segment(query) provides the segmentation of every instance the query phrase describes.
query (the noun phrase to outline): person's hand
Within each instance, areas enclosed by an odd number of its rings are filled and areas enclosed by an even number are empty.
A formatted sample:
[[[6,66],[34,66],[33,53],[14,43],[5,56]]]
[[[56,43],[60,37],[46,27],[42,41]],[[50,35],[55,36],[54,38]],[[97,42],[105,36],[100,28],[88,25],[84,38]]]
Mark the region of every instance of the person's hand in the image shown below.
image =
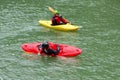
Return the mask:
[[[71,24],[71,22],[67,22],[67,24]]]

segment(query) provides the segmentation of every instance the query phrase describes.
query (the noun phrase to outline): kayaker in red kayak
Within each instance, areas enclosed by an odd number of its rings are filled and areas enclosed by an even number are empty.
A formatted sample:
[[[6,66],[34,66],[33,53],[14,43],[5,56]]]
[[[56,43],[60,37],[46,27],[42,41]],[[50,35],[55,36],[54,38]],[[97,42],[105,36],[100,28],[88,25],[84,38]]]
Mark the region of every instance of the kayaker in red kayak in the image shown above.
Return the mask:
[[[61,16],[58,11],[53,9],[52,7],[48,7],[49,9],[54,15],[52,18],[52,25],[56,25],[65,24],[69,23],[69,21]]]
[[[51,45],[47,42],[46,42],[42,43],[42,44],[38,46],[38,48],[40,52],[40,53],[50,55],[54,56],[58,54],[60,52],[60,48],[61,47],[57,46],[57,50],[52,49],[49,45]]]

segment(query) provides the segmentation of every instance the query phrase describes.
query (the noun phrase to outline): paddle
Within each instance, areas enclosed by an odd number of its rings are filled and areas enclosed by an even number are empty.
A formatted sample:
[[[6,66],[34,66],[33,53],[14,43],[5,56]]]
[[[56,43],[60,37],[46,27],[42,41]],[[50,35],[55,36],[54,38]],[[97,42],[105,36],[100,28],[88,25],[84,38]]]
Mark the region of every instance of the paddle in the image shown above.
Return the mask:
[[[38,48],[38,55],[43,55],[45,54],[41,53],[42,49],[42,45],[41,44],[37,46]]]
[[[40,51],[41,49],[41,45],[36,46],[38,47],[38,55],[41,55]]]
[[[49,10],[54,14],[56,14],[56,12],[52,7],[48,7]]]

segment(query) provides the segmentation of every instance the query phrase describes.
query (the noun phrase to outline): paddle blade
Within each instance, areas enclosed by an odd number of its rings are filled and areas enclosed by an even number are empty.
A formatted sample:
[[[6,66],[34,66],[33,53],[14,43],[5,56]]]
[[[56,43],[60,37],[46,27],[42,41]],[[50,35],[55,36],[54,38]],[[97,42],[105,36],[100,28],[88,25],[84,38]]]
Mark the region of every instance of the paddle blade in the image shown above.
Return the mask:
[[[48,8],[54,15],[56,13],[54,9],[52,7],[48,7]]]

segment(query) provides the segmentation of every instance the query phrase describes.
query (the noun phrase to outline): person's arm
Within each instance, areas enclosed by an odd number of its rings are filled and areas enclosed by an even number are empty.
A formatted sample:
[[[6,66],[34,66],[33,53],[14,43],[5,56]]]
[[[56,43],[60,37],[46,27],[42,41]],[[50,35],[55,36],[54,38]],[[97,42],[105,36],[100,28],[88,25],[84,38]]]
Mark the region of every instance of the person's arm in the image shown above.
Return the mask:
[[[53,54],[56,55],[60,52],[60,46],[57,45],[57,50],[53,50]]]
[[[66,24],[66,23],[70,23],[70,21],[69,21],[63,17],[61,15],[60,17],[62,22]]]

